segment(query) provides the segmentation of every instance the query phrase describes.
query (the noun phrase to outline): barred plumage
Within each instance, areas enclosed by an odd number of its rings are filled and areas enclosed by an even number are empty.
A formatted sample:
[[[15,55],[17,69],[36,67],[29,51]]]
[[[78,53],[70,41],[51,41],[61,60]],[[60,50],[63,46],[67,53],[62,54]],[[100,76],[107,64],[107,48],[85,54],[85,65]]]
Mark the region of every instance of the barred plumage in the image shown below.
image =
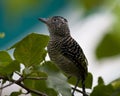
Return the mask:
[[[58,67],[66,73],[70,75],[71,76],[76,76],[77,78],[77,82],[75,86],[75,88],[72,93],[73,96],[74,96],[74,93],[77,86],[80,80],[82,81],[82,88],[84,93],[83,96],[87,96],[85,91],[85,86],[84,82],[86,78],[88,72],[87,68],[87,64],[88,64],[87,60],[83,52],[83,51],[77,42],[71,37],[68,25],[67,23],[68,23],[66,19],[60,16],[54,16],[54,17],[46,19],[40,18],[39,20],[45,23],[48,27],[50,34],[50,39],[47,49],[48,47],[48,53],[50,57],[51,60],[56,63]]]

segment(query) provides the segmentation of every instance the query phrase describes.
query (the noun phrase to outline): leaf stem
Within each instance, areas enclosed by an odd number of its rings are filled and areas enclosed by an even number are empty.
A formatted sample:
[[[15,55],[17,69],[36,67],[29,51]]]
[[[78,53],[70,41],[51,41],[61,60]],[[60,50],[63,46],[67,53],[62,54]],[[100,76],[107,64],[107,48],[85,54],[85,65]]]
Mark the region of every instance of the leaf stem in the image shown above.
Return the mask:
[[[47,77],[26,77],[26,79],[38,80],[47,80]]]

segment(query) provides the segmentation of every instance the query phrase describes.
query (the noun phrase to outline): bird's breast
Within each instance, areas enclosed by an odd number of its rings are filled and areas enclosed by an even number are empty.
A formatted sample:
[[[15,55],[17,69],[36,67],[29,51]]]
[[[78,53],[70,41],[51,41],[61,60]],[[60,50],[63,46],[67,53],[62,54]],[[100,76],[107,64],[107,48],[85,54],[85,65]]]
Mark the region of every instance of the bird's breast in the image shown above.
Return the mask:
[[[79,70],[72,61],[67,58],[61,54],[60,50],[61,44],[51,41],[50,41],[47,47],[49,56],[50,58],[61,70],[70,75],[76,76],[80,75]]]

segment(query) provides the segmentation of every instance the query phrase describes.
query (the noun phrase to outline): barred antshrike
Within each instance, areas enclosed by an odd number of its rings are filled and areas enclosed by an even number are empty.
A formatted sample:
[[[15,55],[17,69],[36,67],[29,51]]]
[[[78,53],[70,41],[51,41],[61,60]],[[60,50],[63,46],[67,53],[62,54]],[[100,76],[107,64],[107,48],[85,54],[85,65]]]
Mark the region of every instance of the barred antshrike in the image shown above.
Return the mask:
[[[73,90],[72,95],[74,96],[74,93],[79,82],[81,80],[82,87],[83,91],[83,96],[87,96],[86,92],[85,91],[85,80],[88,72],[87,68],[87,64],[88,64],[87,60],[84,54],[82,49],[76,41],[71,37],[70,32],[68,25],[68,21],[64,18],[60,16],[54,16],[50,18],[39,18],[39,20],[46,24],[48,27],[50,35],[50,40],[47,47],[49,56],[52,61],[62,70],[70,76],[74,76],[77,77],[77,81],[74,89]]]

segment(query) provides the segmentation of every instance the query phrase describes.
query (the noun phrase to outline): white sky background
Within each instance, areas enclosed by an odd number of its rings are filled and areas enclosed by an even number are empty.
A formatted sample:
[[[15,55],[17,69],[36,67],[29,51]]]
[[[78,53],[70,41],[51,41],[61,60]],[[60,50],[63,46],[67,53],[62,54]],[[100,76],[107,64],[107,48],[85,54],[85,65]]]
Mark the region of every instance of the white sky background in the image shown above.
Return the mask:
[[[86,56],[88,60],[89,64],[88,66],[89,70],[93,75],[94,81],[93,80],[93,85],[94,87],[97,83],[97,80],[99,76],[102,76],[106,84],[120,76],[120,70],[119,72],[120,66],[120,61],[119,56],[116,58],[111,58],[100,61],[97,61],[95,57],[95,49],[97,45],[106,31],[107,30],[110,28],[113,21],[113,19],[112,15],[109,14],[104,12],[104,13],[102,12],[98,14],[95,14],[89,17],[83,21],[80,21],[80,14],[79,14],[77,9],[76,12],[71,10],[69,11],[64,10],[66,11],[64,12],[68,12],[67,14],[63,12],[63,10],[56,15],[58,15],[62,14],[62,16],[66,17],[68,19],[72,37],[78,42],[83,49]],[[38,26],[29,30],[30,31],[32,30],[34,32],[45,32],[42,34],[48,34],[48,32],[47,27],[43,24],[41,28],[38,24]],[[13,90],[18,90],[19,87],[17,85],[13,85],[3,90],[3,96],[8,95]],[[17,78],[16,76],[15,78]]]

